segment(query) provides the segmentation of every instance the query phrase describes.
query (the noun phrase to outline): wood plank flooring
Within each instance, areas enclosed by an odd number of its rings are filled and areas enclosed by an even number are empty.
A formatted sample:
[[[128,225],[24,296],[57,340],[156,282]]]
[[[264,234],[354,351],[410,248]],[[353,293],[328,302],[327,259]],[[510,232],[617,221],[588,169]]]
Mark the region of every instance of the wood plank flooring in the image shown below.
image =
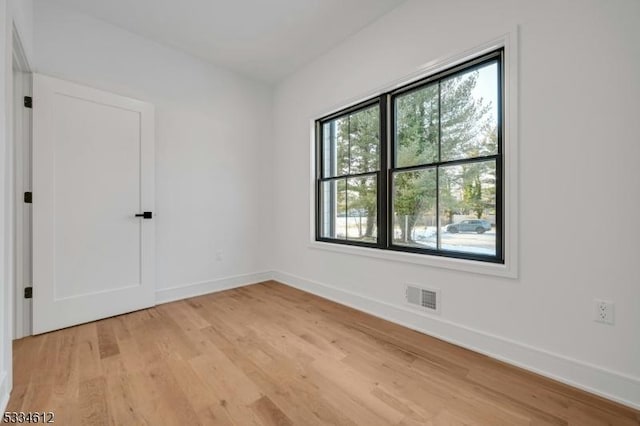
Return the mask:
[[[153,308],[21,340],[14,342],[14,387],[7,411],[54,411],[56,424],[65,425],[424,425],[640,425],[640,413],[630,409],[461,348],[275,282],[265,283],[162,305]]]

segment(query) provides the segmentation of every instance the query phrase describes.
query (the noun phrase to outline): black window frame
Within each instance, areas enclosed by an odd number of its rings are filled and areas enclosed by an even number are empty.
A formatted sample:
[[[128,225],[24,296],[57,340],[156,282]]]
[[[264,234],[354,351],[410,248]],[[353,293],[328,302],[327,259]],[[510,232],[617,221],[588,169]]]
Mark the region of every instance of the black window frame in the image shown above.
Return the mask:
[[[503,154],[505,81],[504,76],[504,48],[499,48],[381,94],[316,120],[315,129],[315,240],[319,242],[374,248],[398,252],[404,252],[501,264],[505,264],[504,243],[504,158]],[[495,161],[496,171],[496,221],[496,255],[486,255],[446,250],[397,245],[393,244],[393,195],[392,180],[394,172],[402,171],[436,169],[436,185],[439,185],[439,170],[444,167],[491,160]],[[395,143],[395,130],[396,120],[394,114],[395,98],[418,90],[427,86],[497,61],[498,65],[497,124],[497,152],[492,155],[441,161],[441,135],[438,131],[439,158],[434,162],[403,167],[395,167],[396,148]],[[370,242],[322,237],[322,214],[321,189],[323,182],[347,178],[355,175],[324,176],[324,160],[323,156],[324,124],[374,106],[379,106],[379,167],[377,172],[362,173],[361,175],[377,175],[377,242]],[[436,188],[436,224],[440,230],[439,192]]]

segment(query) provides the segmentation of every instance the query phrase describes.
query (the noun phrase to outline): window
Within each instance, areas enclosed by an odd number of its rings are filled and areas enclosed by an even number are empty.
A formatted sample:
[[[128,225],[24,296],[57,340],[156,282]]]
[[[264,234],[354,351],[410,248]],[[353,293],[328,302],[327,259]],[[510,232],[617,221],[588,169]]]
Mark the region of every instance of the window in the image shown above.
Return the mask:
[[[352,111],[342,112],[339,116],[319,123],[322,143],[321,161],[322,175],[319,181],[319,203],[322,207],[319,234],[321,238],[377,245],[379,228],[378,217],[380,187],[379,189],[381,156],[380,106],[376,103],[358,107]]]
[[[389,92],[316,121],[316,240],[320,241],[499,263],[504,263],[503,242],[503,166],[502,147],[503,121],[503,50],[500,49]]]

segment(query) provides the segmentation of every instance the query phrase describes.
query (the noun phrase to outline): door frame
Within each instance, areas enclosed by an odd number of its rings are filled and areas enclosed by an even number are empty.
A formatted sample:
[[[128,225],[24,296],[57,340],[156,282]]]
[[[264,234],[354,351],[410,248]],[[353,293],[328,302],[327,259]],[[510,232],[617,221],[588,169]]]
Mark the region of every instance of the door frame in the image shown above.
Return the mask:
[[[8,171],[12,179],[12,204],[6,208],[10,212],[13,228],[12,241],[9,260],[11,265],[10,273],[12,278],[14,294],[13,307],[13,340],[32,335],[32,300],[24,298],[24,287],[33,285],[26,280],[27,272],[31,270],[31,259],[24,254],[32,249],[31,227],[30,223],[31,207],[23,202],[23,192],[31,190],[31,135],[31,111],[24,107],[24,97],[32,94],[31,68],[15,26],[13,30],[12,75],[12,114],[10,123],[12,131],[9,141],[7,154],[12,156],[12,162],[13,170]]]

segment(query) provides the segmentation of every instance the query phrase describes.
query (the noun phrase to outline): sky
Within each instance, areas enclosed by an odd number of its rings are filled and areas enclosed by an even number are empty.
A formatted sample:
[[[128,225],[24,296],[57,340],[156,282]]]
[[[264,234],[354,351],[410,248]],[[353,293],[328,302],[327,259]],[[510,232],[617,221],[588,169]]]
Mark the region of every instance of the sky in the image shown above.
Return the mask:
[[[486,105],[489,101],[492,106],[491,112],[494,118],[497,117],[497,73],[497,63],[493,63],[479,69],[479,73],[477,83],[471,95],[477,100],[483,98]]]

